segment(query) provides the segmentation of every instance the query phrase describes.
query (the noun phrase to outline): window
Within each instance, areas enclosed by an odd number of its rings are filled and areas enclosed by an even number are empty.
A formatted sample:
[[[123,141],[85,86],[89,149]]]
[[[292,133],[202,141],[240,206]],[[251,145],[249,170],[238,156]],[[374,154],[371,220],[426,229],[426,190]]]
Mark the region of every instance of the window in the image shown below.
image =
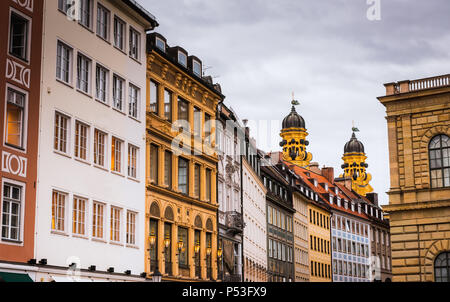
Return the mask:
[[[183,227],[178,227],[178,241],[183,243],[183,247],[179,253],[179,264],[180,268],[188,268],[188,251],[189,247],[188,236],[188,229],[182,228]]]
[[[194,136],[199,137],[201,136],[202,122],[202,116],[200,108],[194,107],[194,132]]]
[[[433,188],[450,187],[450,138],[445,135],[439,135],[434,137],[431,141],[429,145],[430,170],[431,176],[431,185]]]
[[[161,39],[157,37],[156,38],[156,47],[160,49],[161,51],[165,52],[166,45],[164,41]]]
[[[114,108],[120,111],[123,111],[124,93],[124,91],[125,81],[121,78],[114,74],[113,79],[113,104]]]
[[[172,153],[168,151],[165,151],[164,166],[164,184],[169,188],[173,187],[172,186]]]
[[[13,56],[26,61],[28,56],[28,42],[29,22],[28,20],[13,12],[11,12],[10,21],[10,34],[9,49],[9,53]]]
[[[128,176],[136,179],[138,175],[137,171],[138,153],[139,149],[138,148],[134,146],[129,144],[128,147]]]
[[[185,67],[187,67],[187,58],[186,54],[182,53],[184,52],[179,51],[178,54],[178,63],[179,63]]]
[[[178,163],[178,188],[180,192],[184,194],[188,194],[188,182],[189,184],[188,177],[188,170],[189,172],[188,165],[188,161],[185,159],[180,157]]]
[[[115,172],[122,173],[122,164],[121,166],[122,160],[122,150],[123,142],[117,138],[113,137],[112,139],[111,158],[111,170]]]
[[[92,232],[92,236],[95,238],[103,238],[104,236],[104,231],[103,233],[104,227],[104,210],[105,206],[104,205],[100,203],[94,202],[93,205],[93,215]]]
[[[125,23],[116,16],[114,18],[114,46],[119,49],[123,51],[124,51],[125,43],[124,44],[125,38]]]
[[[63,115],[59,113],[55,113],[55,132],[54,149],[59,152],[68,153],[68,143],[69,121],[70,119],[66,116]]]
[[[194,60],[193,61],[193,73],[199,77],[203,76],[202,75],[202,70],[201,65],[198,61]]]
[[[140,89],[135,86],[130,84],[129,91],[129,115],[134,118],[137,119],[139,118],[139,107]]]
[[[212,171],[210,169],[206,169],[206,201],[210,202],[211,200],[211,192],[212,175]]]
[[[75,157],[76,157],[83,160],[87,160],[87,150],[89,126],[86,125],[78,121],[76,121],[75,126],[75,136],[74,153]]]
[[[77,59],[77,88],[82,91],[86,93],[90,93],[90,76],[91,60],[84,56],[80,54],[78,54]]]
[[[58,41],[57,48],[57,66],[56,75],[57,79],[64,82],[68,84],[71,84],[72,78],[72,55],[73,49],[68,46]]]
[[[65,232],[65,213],[66,203],[65,203],[67,195],[57,191],[53,191],[52,202],[52,230],[61,232]]]
[[[67,13],[67,12],[72,6],[72,1],[66,0],[58,0],[58,9],[65,13]]]
[[[195,164],[194,169],[194,193],[197,198],[200,198],[200,188],[201,178],[200,173],[201,168],[199,164]]]
[[[87,202],[85,199],[74,197],[73,202],[73,209],[72,230],[73,234],[82,235],[86,235],[85,227],[86,225],[86,218]]]
[[[180,98],[178,98],[178,120],[185,121],[189,121],[188,104],[188,102]]]
[[[99,166],[104,167],[105,166],[106,146],[106,141],[107,135],[99,130],[95,129],[94,134],[94,163]]]
[[[101,5],[97,3],[97,35],[101,37],[101,38],[105,40],[109,40],[109,32],[110,14],[108,10]]]
[[[92,8],[92,0],[78,0],[79,2],[79,23],[84,26],[88,28],[91,28]]]
[[[108,103],[109,78],[109,71],[98,64],[96,66],[96,98],[104,103]]]
[[[120,233],[121,213],[121,209],[115,207],[111,207],[111,218],[110,223],[111,221],[110,230],[110,239],[111,241],[120,242]]]
[[[21,240],[20,227],[21,222],[22,194],[22,187],[6,183],[5,183],[3,187],[2,221],[2,239],[6,240],[19,241]]]
[[[133,59],[138,60],[140,59],[140,34],[135,30],[131,28],[130,29],[130,45],[129,54]]]
[[[212,124],[211,117],[209,114],[205,113],[205,127],[204,125],[205,131],[205,141],[207,144],[211,144],[212,140],[211,141],[212,128]]]
[[[155,184],[159,183],[158,182],[158,172],[159,154],[159,150],[158,146],[151,144],[150,147],[150,181]]]
[[[158,102],[159,96],[159,87],[158,83],[154,82],[155,81],[150,81],[150,112],[154,113],[155,114],[159,114]]]
[[[24,148],[24,133],[25,99],[25,95],[13,89],[9,88],[7,90],[6,127],[6,144],[20,148]]]
[[[126,239],[126,243],[131,245],[135,245],[136,243],[136,213],[129,211],[127,213],[127,220]]]
[[[172,122],[172,93],[169,91],[165,89],[164,92],[164,115],[166,119],[170,122]]]

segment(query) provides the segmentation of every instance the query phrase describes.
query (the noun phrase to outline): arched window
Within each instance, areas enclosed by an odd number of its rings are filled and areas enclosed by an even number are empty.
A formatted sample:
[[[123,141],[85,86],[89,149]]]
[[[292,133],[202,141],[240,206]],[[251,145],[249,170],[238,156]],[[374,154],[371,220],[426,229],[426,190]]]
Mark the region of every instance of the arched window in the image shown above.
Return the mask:
[[[429,145],[430,170],[431,178],[431,184],[433,188],[450,187],[450,138],[445,135],[436,135],[431,141]]]
[[[434,264],[435,280],[437,282],[450,282],[450,252],[446,252],[439,254],[435,260]]]

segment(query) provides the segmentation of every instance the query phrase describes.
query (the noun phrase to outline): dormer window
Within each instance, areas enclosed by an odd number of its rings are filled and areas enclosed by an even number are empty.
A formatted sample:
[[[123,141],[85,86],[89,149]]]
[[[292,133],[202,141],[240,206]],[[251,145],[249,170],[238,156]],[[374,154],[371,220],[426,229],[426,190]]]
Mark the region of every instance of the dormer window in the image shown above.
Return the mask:
[[[179,63],[185,67],[187,67],[187,55],[180,51],[178,53],[178,63]]]
[[[330,194],[329,199],[330,204],[333,204],[333,196],[331,195]]]
[[[358,204],[358,213],[361,214],[361,204]]]
[[[315,201],[318,201],[318,196],[319,195],[315,194]]]
[[[351,205],[351,209],[354,213],[355,209],[355,205],[353,202]]]
[[[341,200],[338,196],[337,200],[337,204],[340,208],[341,204]]]
[[[318,182],[315,178],[314,180],[314,186],[317,187],[318,183]]]
[[[199,77],[203,76],[202,75],[202,67],[200,63],[201,62],[199,62],[195,60],[193,60],[193,73]]]
[[[338,187],[335,187],[335,194],[338,195],[339,191]]]
[[[166,48],[166,43],[161,39],[157,37],[156,38],[156,47],[162,51],[165,52]]]
[[[328,184],[325,183],[325,191],[328,191]]]
[[[344,208],[347,209],[348,209],[348,202],[346,199],[344,202]]]

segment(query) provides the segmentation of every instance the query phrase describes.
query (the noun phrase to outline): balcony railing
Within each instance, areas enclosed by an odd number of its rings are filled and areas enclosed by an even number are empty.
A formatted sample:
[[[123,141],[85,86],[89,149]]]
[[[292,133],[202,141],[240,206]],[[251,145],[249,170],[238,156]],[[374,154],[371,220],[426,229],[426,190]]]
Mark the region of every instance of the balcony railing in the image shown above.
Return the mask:
[[[421,79],[400,81],[396,83],[391,83],[385,84],[386,90],[386,95],[391,95],[410,92],[418,91],[428,89],[441,87],[450,86],[450,74],[446,74],[448,75],[443,75]]]
[[[242,232],[244,227],[243,218],[242,214],[236,211],[232,211],[230,212],[226,212],[225,215],[226,215],[225,222],[225,226],[229,229],[235,232]]]

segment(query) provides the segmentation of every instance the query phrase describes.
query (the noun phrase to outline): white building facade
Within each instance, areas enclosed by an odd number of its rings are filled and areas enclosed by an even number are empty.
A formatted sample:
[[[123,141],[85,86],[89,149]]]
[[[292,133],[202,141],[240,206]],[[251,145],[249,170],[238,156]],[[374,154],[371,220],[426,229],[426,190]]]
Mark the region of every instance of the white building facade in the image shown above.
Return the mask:
[[[242,160],[242,179],[243,202],[244,236],[243,244],[244,264],[244,282],[267,282],[267,234],[266,211],[266,194],[267,190],[264,185],[260,177],[260,159],[254,149],[254,152],[248,153]]]
[[[45,270],[36,277],[37,281],[58,281],[62,278],[93,280],[127,281],[146,280],[139,277],[144,270],[145,191],[146,63],[146,31],[158,26],[153,16],[133,1],[87,0],[75,0],[75,8],[69,8],[67,0],[45,1],[43,47],[37,197],[35,255],[37,260],[45,259],[48,266],[58,268]]]

